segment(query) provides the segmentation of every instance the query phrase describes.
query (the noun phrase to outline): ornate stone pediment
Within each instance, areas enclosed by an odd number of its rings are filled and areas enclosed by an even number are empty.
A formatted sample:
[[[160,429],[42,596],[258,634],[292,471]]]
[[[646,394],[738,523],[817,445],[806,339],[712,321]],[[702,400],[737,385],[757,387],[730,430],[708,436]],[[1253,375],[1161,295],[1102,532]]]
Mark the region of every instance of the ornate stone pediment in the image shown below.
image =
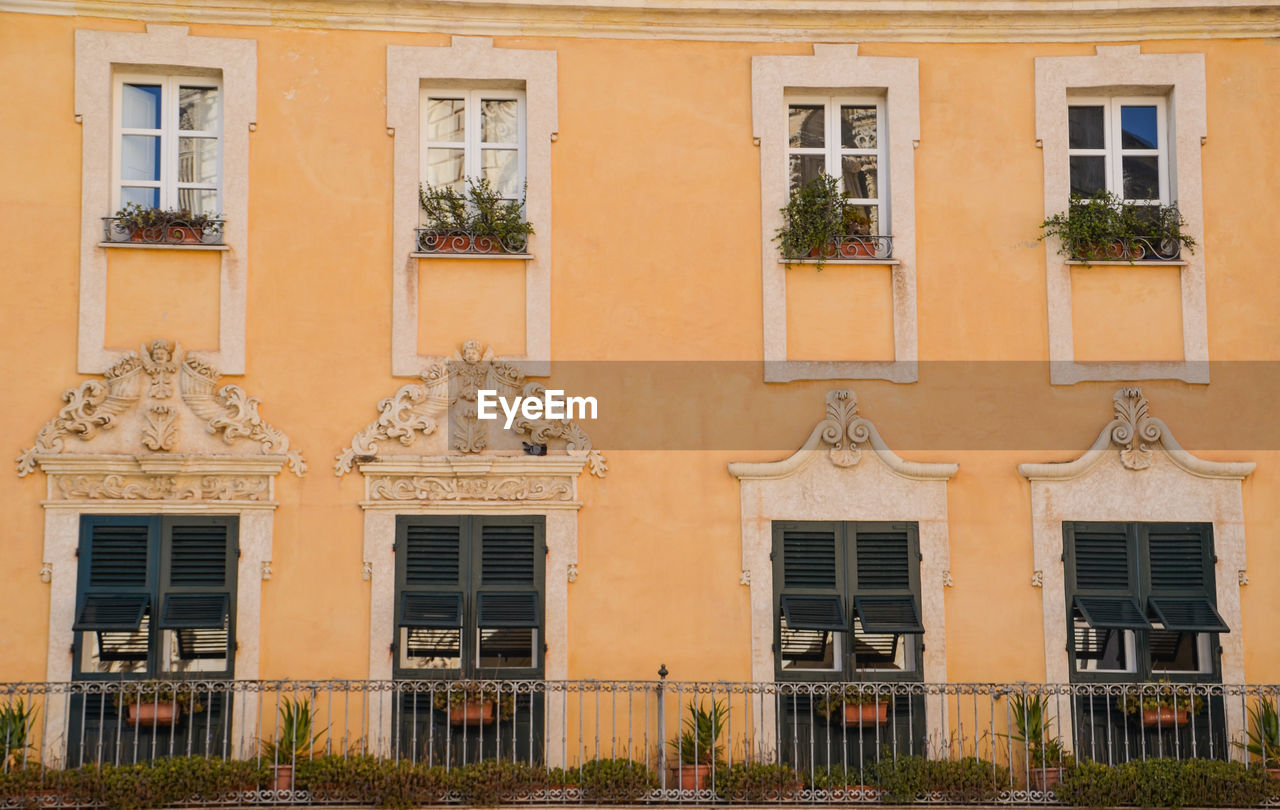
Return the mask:
[[[51,476],[50,497],[71,500],[102,500],[257,501],[270,499],[270,480],[285,464],[298,476],[306,470],[305,460],[283,432],[264,421],[258,412],[259,401],[234,384],[218,387],[220,372],[168,340],[154,340],[138,353],[130,352],[101,376],[64,391],[62,410],[39,430],[34,443],[17,458],[17,474],[23,477],[39,467]]]
[[[1251,462],[1236,463],[1207,461],[1191,454],[1178,443],[1165,423],[1150,414],[1150,404],[1139,386],[1117,389],[1113,396],[1113,418],[1104,427],[1092,446],[1080,457],[1070,462],[1019,465],[1019,472],[1028,479],[1066,479],[1082,475],[1112,452],[1117,453],[1121,465],[1126,469],[1137,472],[1149,469],[1153,463],[1155,450],[1162,449],[1176,466],[1189,473],[1208,478],[1245,478],[1256,466]]]
[[[463,507],[498,507],[534,504],[542,508],[578,508],[577,479],[588,462],[584,456],[559,455],[548,457],[459,455],[443,457],[424,457],[402,456],[392,459],[361,463],[360,468],[365,477],[366,507],[383,505],[390,506],[407,501]]]
[[[513,364],[496,359],[493,350],[472,339],[463,344],[448,361],[431,363],[421,374],[421,382],[407,385],[378,403],[378,417],[355,436],[336,458],[335,475],[342,476],[358,465],[369,475],[371,463],[405,458],[444,457],[454,454],[477,456],[483,453],[521,453],[524,446],[547,445],[554,456],[562,453],[581,460],[593,476],[604,477],[608,464],[579,424],[567,419],[538,419],[516,418],[508,431],[501,421],[479,420],[476,406],[477,390],[495,390],[500,397],[541,397],[546,386],[525,380],[525,375]],[[456,485],[440,489],[424,478],[420,486],[398,482],[395,492],[416,492],[415,499],[452,499],[458,492]],[[507,484],[487,494],[474,490],[481,500],[505,499],[498,493],[529,492],[533,499],[547,499],[547,492],[527,480],[523,485]],[[391,490],[379,485],[377,497],[389,497]]]

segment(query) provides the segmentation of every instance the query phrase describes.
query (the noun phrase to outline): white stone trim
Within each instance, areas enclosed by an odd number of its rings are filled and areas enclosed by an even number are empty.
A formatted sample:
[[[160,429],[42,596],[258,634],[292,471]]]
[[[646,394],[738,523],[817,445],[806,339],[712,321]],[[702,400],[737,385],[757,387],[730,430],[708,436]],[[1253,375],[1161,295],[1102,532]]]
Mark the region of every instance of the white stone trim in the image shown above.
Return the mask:
[[[730,463],[729,472],[740,480],[742,540],[742,581],[750,587],[752,681],[762,683],[775,681],[775,660],[773,651],[774,595],[772,551],[775,520],[916,522],[919,530],[921,598],[925,648],[920,672],[926,683],[946,683],[945,608],[943,591],[950,571],[946,484],[959,471],[956,464],[908,462],[888,449],[872,423],[858,414],[857,400],[851,391],[832,391],[827,394],[827,418],[816,426],[801,450],[786,459],[767,463]],[[925,709],[930,730],[944,729],[945,707],[942,701],[930,698]],[[776,720],[767,709],[761,723],[761,744],[769,739]],[[872,461],[861,462],[864,451]]]
[[[545,565],[545,633],[544,681],[568,680],[568,628],[567,607],[569,582],[577,577],[577,551],[578,545],[576,480],[588,463],[586,457],[507,457],[503,456],[433,457],[398,456],[391,460],[358,465],[369,490],[377,478],[430,475],[458,480],[506,482],[518,479],[537,482],[551,477],[572,482],[574,488],[571,499],[537,500],[518,498],[507,500],[364,500],[364,569],[370,582],[369,679],[391,681],[394,663],[389,646],[395,635],[395,560],[393,550],[397,515],[453,515],[518,514],[544,517],[547,554]],[[549,691],[546,696],[545,749],[549,766],[559,766],[560,740],[565,694]],[[372,750],[390,753],[393,736],[391,707],[387,702],[371,707]]]
[[[752,61],[752,103],[753,133],[759,144],[761,165],[761,223],[765,380],[771,382],[811,379],[882,379],[904,383],[918,380],[914,149],[920,138],[918,62],[915,58],[857,56],[857,45],[813,45],[813,56],[753,56]],[[786,265],[780,262],[774,235],[783,222],[780,212],[788,198],[786,104],[787,89],[884,94],[887,98],[888,164],[888,211],[892,225],[895,262],[891,266],[894,352],[893,362],[834,362],[787,359]]]
[[[1187,231],[1197,242],[1195,253],[1184,251],[1180,275],[1183,346],[1183,361],[1135,363],[1075,362],[1072,316],[1071,266],[1058,252],[1058,239],[1045,241],[1048,306],[1050,374],[1052,384],[1070,384],[1087,380],[1176,379],[1191,383],[1209,383],[1201,156],[1201,145],[1207,133],[1205,62],[1203,53],[1167,54],[1141,54],[1139,45],[1097,46],[1095,56],[1043,57],[1035,58],[1036,136],[1043,148],[1045,217],[1065,211],[1070,195],[1068,148],[1068,95],[1077,89],[1092,96],[1110,94],[1134,95],[1136,91],[1167,96],[1172,118],[1170,124],[1170,193],[1187,223]]]
[[[419,222],[420,94],[424,81],[522,81],[526,98],[526,213],[537,232],[529,238],[525,285],[525,354],[501,359],[526,361],[521,366],[530,376],[547,376],[550,368],[550,286],[552,259],[551,141],[558,128],[557,85],[557,56],[555,51],[494,47],[491,38],[454,36],[448,47],[387,46],[387,128],[394,135],[392,369],[393,376],[415,376],[429,364],[448,358],[418,354],[418,305],[419,259],[415,257],[415,229]]]
[[[133,73],[152,65],[158,73],[193,67],[221,72],[223,117],[221,197],[227,224],[225,231],[226,250],[220,253],[219,346],[199,347],[204,358],[228,374],[239,375],[245,373],[245,321],[249,238],[249,131],[256,121],[257,40],[188,36],[186,26],[147,25],[146,34],[79,30],[75,31],[75,113],[82,126],[82,176],[79,321],[77,367],[80,373],[101,373],[125,356],[125,352],[106,347],[107,248],[102,247],[102,217],[111,215],[112,83],[114,66],[127,65]]]

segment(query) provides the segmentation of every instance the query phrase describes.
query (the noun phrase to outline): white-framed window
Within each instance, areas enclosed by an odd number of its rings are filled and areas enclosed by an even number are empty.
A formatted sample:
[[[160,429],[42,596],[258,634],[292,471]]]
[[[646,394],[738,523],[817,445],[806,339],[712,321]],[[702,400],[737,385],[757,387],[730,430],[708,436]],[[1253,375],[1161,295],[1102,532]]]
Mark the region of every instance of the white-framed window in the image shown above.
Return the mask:
[[[423,89],[420,109],[422,138],[420,177],[422,182],[432,187],[449,187],[461,193],[465,191],[467,178],[478,180],[483,178],[506,199],[522,199],[526,175],[525,92],[517,89]]]
[[[841,189],[854,205],[859,220],[851,226],[854,233],[889,234],[887,143],[885,128],[885,102],[883,98],[842,96],[797,95],[787,94],[788,136],[787,150],[789,189],[798,188],[824,173],[836,177]]]
[[[115,76],[113,107],[113,211],[130,202],[153,208],[186,210],[215,217],[221,213],[222,144],[222,89],[219,77],[188,75],[141,75],[125,73]]]
[[[1170,195],[1168,125],[1166,99],[1156,96],[1139,97],[1070,98],[1068,109],[1068,147],[1071,193],[1087,196],[1107,190],[1129,202],[1170,205]]]

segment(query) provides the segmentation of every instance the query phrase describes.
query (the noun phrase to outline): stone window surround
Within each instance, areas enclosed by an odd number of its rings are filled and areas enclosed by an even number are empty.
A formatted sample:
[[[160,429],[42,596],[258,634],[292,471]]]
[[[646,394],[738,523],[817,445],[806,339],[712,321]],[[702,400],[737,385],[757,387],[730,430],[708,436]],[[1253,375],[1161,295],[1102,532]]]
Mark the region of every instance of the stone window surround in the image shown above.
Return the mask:
[[[393,680],[393,660],[389,645],[395,636],[395,559],[393,549],[398,515],[490,515],[514,514],[544,516],[547,553],[545,565],[544,681],[568,680],[568,584],[577,578],[577,511],[583,506],[577,495],[577,479],[587,464],[586,456],[444,456],[440,457],[394,456],[387,459],[357,465],[364,477],[366,494],[360,505],[364,512],[364,578],[370,581],[370,618],[369,679],[377,681]],[[487,499],[482,495],[453,499],[429,500],[434,496],[426,493],[405,499],[390,498],[384,494],[393,489],[373,485],[397,481],[414,482],[423,480],[506,485],[517,479],[526,483],[515,489],[526,494],[507,500]],[[565,695],[548,691],[545,729],[548,766],[559,766],[561,747],[553,742],[560,739]],[[374,750],[390,751],[393,738],[391,707],[388,702],[382,710],[371,709],[370,725]],[[541,497],[535,493],[557,489],[549,481],[567,485],[563,496]]]
[[[1072,265],[1057,254],[1058,240],[1046,240],[1050,381],[1059,386],[1090,380],[1175,379],[1190,383],[1209,383],[1204,244],[1201,146],[1207,136],[1205,61],[1202,53],[1142,54],[1138,45],[1098,46],[1094,56],[1044,57],[1035,58],[1036,135],[1044,157],[1045,217],[1064,211],[1070,195],[1068,148],[1068,100],[1070,95],[1160,95],[1168,97],[1170,114],[1170,193],[1187,223],[1187,232],[1197,241],[1196,253],[1184,252],[1181,262],[1169,263],[1180,268],[1183,357],[1182,361],[1125,362],[1075,362],[1071,286]]]
[[[523,82],[526,99],[526,211],[537,232],[530,237],[525,278],[525,354],[501,359],[521,362],[521,368],[532,377],[550,374],[550,277],[552,264],[551,144],[558,127],[557,86],[557,56],[555,51],[494,47],[492,38],[453,36],[449,46],[387,46],[387,129],[394,139],[392,270],[393,277],[392,372],[394,376],[416,376],[425,366],[445,358],[418,354],[418,309],[419,259],[415,257],[415,229],[419,223],[419,197],[421,133],[419,109],[422,86],[431,82]]]
[[[78,579],[77,550],[79,546],[82,515],[190,515],[235,516],[239,518],[238,538],[240,554],[237,566],[235,679],[255,681],[259,676],[262,581],[270,576],[274,515],[274,479],[286,462],[285,457],[160,459],[150,456],[54,456],[41,457],[40,466],[47,475],[48,499],[44,502],[45,512],[43,550],[44,569],[50,583],[48,653],[45,681],[62,684],[72,680],[72,647]],[[230,480],[267,477],[268,501],[216,501],[199,503],[164,500],[111,500],[92,498],[58,499],[60,480],[119,475],[165,476],[177,469],[187,475],[208,475]],[[249,704],[233,715],[232,740],[253,740],[240,731],[256,727],[257,707]],[[49,701],[42,719],[45,730],[65,728],[66,702]],[[60,735],[45,733],[43,757],[46,764],[63,760],[65,740]],[[251,746],[237,753],[241,756],[252,756]]]
[[[814,379],[883,379],[905,384],[918,380],[914,150],[920,138],[918,62],[915,58],[858,56],[856,45],[813,45],[813,56],[756,56],[752,58],[752,104],[753,132],[760,149],[762,218],[761,239],[765,382],[783,382]],[[787,160],[786,91],[817,90],[887,95],[889,221],[893,228],[894,260],[857,263],[891,267],[894,355],[893,361],[821,361],[787,360],[786,264],[781,263],[773,236],[782,223],[780,211],[788,197]],[[856,273],[858,268],[851,266],[843,270]]]
[[[103,372],[126,355],[126,351],[106,348],[107,250],[103,245],[102,217],[111,215],[112,95],[113,71],[124,66],[131,72],[166,72],[199,69],[220,72],[223,87],[222,212],[229,222],[225,232],[225,250],[220,250],[219,346],[202,350],[200,354],[227,374],[245,373],[245,323],[248,262],[248,174],[249,132],[256,126],[257,42],[250,39],[188,36],[188,27],[147,24],[145,33],[124,33],[84,30],[75,31],[75,116],[82,125],[82,166],[80,283],[77,371],[87,374]]]
[[[1162,420],[1149,416],[1140,389],[1126,388],[1115,393],[1116,415],[1084,454],[1070,462],[1020,464],[1017,471],[1030,482],[1034,569],[1031,582],[1042,590],[1043,636],[1046,684],[1069,684],[1071,664],[1066,650],[1065,589],[1063,521],[1080,521],[1212,523],[1217,609],[1233,632],[1220,635],[1222,683],[1245,684],[1243,631],[1239,588],[1247,581],[1242,480],[1255,470],[1254,462],[1214,462],[1197,458],[1181,447]],[[1244,713],[1241,703],[1228,707],[1228,728],[1243,729]],[[1122,407],[1126,400],[1137,407]],[[1069,727],[1062,734],[1070,740]]]
[[[924,683],[946,683],[946,668],[944,587],[950,586],[946,482],[958,472],[958,464],[910,462],[901,458],[887,446],[872,423],[859,415],[855,393],[838,389],[827,394],[827,418],[816,426],[802,447],[789,458],[775,462],[729,464],[729,472],[740,481],[742,548],[742,583],[750,588],[751,676],[755,683],[775,682],[774,629],[773,521],[906,521],[918,524],[922,619],[925,629],[921,673]],[[943,700],[928,698],[925,715],[930,729],[945,729],[946,708]],[[769,740],[777,722],[771,703],[766,702],[761,719],[759,743]]]

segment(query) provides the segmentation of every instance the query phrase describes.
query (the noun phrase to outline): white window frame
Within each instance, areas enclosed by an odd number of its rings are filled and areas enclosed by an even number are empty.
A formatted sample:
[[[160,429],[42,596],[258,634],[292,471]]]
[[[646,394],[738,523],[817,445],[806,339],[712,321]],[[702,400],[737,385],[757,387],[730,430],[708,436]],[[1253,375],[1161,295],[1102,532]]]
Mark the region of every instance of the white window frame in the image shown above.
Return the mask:
[[[482,154],[485,149],[516,150],[519,181],[522,188],[527,179],[526,166],[526,100],[524,91],[516,89],[469,89],[465,88],[443,89],[423,88],[419,108],[423,146],[420,152],[419,179],[425,185],[428,177],[428,155],[432,148],[464,149],[464,163],[463,178],[477,180],[482,178]],[[517,101],[517,141],[513,143],[489,143],[481,141],[481,103],[486,100]],[[442,99],[463,100],[465,107],[464,138],[463,142],[449,141],[433,141],[428,138],[428,103],[430,99]]]
[[[119,211],[124,187],[159,188],[158,207],[162,209],[178,209],[179,189],[214,190],[218,196],[214,212],[220,217],[223,209],[223,147],[224,97],[221,76],[185,74],[119,73],[114,76],[112,104],[112,182],[111,211]],[[181,137],[215,138],[217,143],[217,181],[213,184],[178,181],[179,141]],[[160,177],[159,181],[124,180],[122,176],[122,151],[123,137],[129,135],[159,136],[161,142]],[[122,126],[123,102],[123,87],[127,84],[147,84],[161,86],[161,126],[160,130],[128,128]],[[180,87],[191,86],[212,87],[217,90],[218,110],[218,130],[183,131],[179,129],[179,107]]]
[[[786,93],[784,114],[789,118],[791,105],[820,105],[824,107],[824,147],[792,147],[788,141],[786,148],[786,169],[789,179],[791,155],[824,155],[825,172],[836,179],[842,192],[844,191],[842,157],[847,156],[876,156],[878,198],[849,198],[850,203],[856,205],[875,205],[878,209],[879,222],[876,235],[888,235],[892,233],[888,186],[889,179],[886,128],[886,99],[882,97],[831,95],[815,95]],[[842,106],[876,107],[876,148],[846,148],[842,146],[839,114]]]
[[[1068,148],[1068,158],[1076,156],[1102,156],[1106,160],[1104,173],[1107,190],[1129,203],[1151,205],[1157,205],[1157,200],[1131,200],[1124,197],[1123,158],[1127,156],[1157,156],[1159,185],[1159,205],[1171,205],[1169,166],[1168,110],[1166,98],[1162,96],[1069,97],[1067,107],[1103,107],[1104,145],[1103,149]],[[1156,106],[1158,149],[1136,149],[1122,147],[1121,110],[1125,106]]]

